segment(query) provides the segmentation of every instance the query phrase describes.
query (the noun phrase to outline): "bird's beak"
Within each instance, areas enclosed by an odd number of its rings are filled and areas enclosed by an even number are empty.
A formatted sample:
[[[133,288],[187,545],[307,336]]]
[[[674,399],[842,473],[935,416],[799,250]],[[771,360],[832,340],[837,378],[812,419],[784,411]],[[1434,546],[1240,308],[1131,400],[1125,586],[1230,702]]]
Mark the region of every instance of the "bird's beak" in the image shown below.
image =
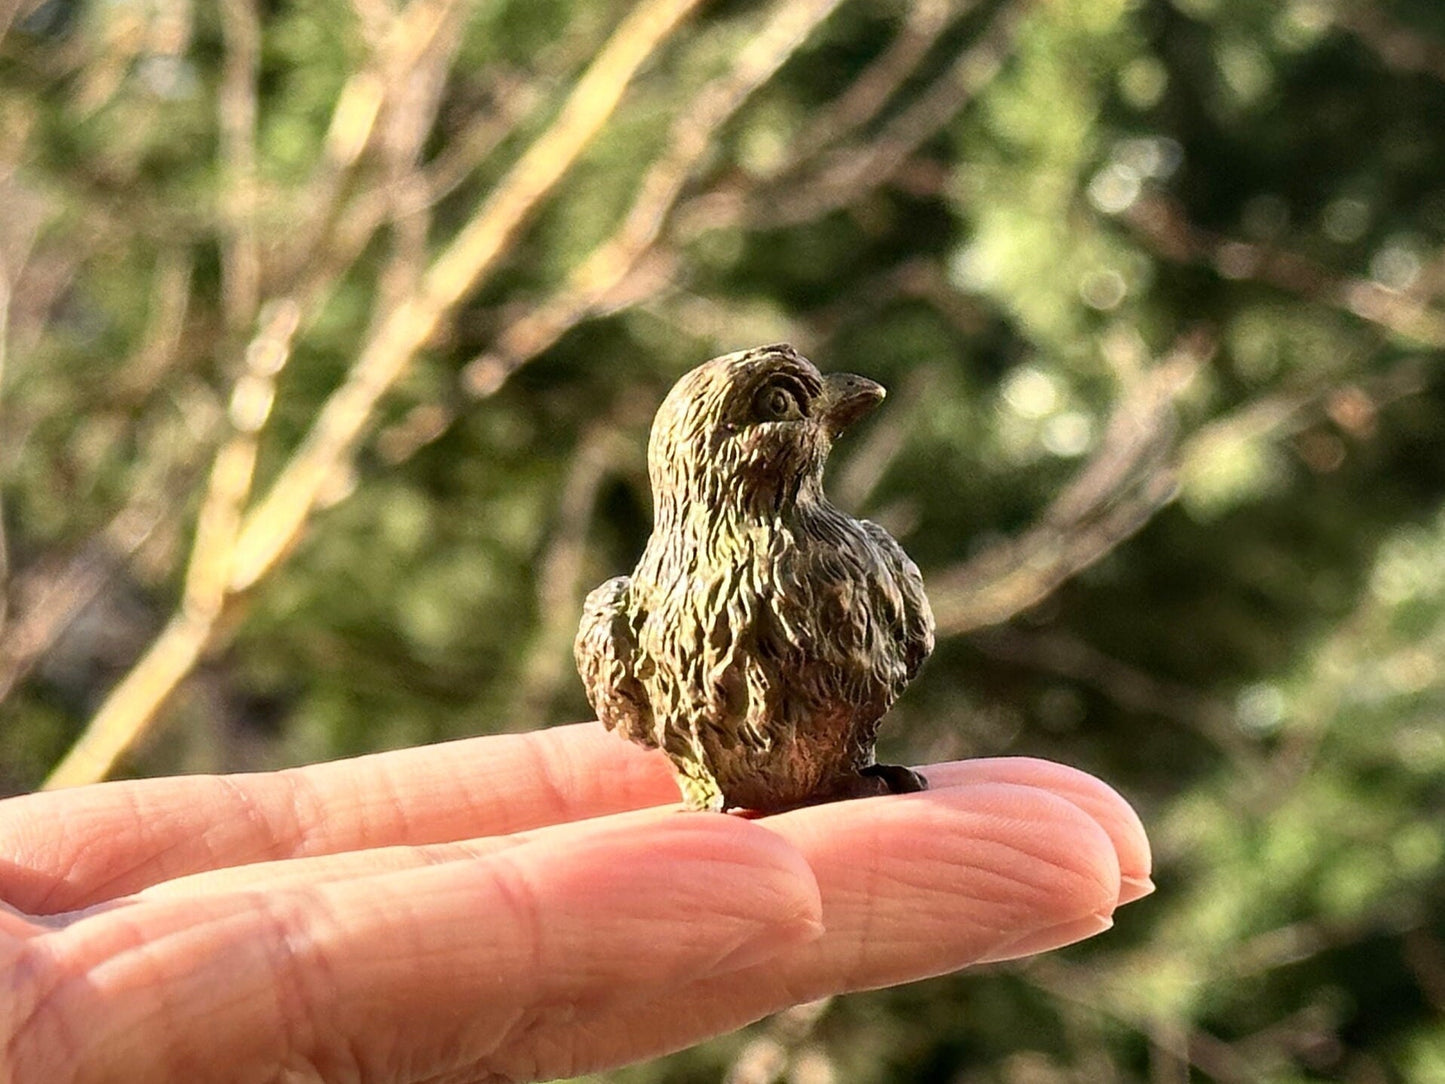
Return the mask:
[[[885,397],[885,389],[880,384],[861,376],[845,373],[830,373],[823,377],[824,390],[822,398],[820,417],[823,425],[830,437],[835,437],[851,425],[872,411]]]

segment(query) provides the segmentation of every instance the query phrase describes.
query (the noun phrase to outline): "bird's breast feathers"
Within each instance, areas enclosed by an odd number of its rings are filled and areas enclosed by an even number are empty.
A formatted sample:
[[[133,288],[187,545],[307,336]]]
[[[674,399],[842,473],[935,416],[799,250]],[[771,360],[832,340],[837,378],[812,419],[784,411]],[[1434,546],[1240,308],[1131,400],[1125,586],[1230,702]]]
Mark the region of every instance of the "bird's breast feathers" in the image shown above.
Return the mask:
[[[746,664],[762,672],[750,675],[749,684],[766,683],[773,671],[778,682],[809,673],[828,676],[847,686],[876,681],[888,687],[887,701],[896,696],[931,647],[932,622],[916,567],[881,529],[831,511],[817,523],[758,525],[684,556],[674,552],[666,582],[634,590],[639,600],[652,599],[639,625],[638,650],[641,657],[672,660],[665,670],[680,675],[691,689],[713,690],[727,685],[726,672]],[[644,561],[635,579],[645,579],[650,562]],[[687,690],[676,688],[665,699],[683,696]],[[880,545],[878,534],[892,545]]]

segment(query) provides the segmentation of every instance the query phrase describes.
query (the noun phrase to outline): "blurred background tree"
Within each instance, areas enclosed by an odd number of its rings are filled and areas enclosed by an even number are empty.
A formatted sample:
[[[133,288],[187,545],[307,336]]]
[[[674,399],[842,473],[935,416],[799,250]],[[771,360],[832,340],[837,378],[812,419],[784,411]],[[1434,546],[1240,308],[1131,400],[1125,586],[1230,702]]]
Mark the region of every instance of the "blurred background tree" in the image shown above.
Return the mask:
[[[625,1082],[1382,1082],[1445,1081],[1445,338],[1445,9],[1433,0],[492,0],[219,0],[11,0],[0,27],[0,793],[121,773],[252,769],[583,717],[569,646],[583,592],[631,564],[649,529],[643,454],[649,415],[679,373],[718,352],[787,339],[823,365],[877,376],[894,392],[885,410],[838,449],[829,486],[838,504],[884,522],[923,564],[942,626],[938,653],[895,713],[883,753],[906,762],[997,753],[1048,755],[1104,775],[1139,806],[1157,844],[1159,894],[1098,941],[1036,961],[803,1007],[711,1044],[605,1078]]]

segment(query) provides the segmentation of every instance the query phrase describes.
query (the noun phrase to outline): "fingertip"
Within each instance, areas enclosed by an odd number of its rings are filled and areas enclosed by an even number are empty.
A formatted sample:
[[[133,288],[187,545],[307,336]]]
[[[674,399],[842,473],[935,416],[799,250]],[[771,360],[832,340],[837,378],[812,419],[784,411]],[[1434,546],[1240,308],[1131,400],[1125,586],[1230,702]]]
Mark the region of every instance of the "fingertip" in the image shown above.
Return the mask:
[[[660,999],[641,1011],[629,1006],[627,1017],[680,1040],[734,1027],[799,1001],[928,978],[984,961],[1004,959],[1054,948],[1108,930],[1120,895],[1121,877],[1114,841],[1101,823],[1078,805],[1043,787],[985,780],[968,786],[937,786],[926,791],[806,807],[735,826],[762,827],[784,837],[808,859],[823,893],[826,930],[820,939],[761,967],[698,983],[683,995]],[[622,1057],[614,1045],[600,1055],[608,1064]]]
[[[762,822],[795,842],[808,856],[824,889],[828,943],[863,942],[847,974],[826,979],[823,989],[854,989],[913,979],[958,969],[1027,934],[1113,912],[1119,898],[1120,874],[1113,842],[1096,820],[1069,801],[1041,788],[1003,783],[984,783],[798,809]]]
[[[1108,931],[1115,923],[1110,915],[1089,915],[1024,935],[994,948],[977,960],[978,964],[999,963],[1059,949]]]
[[[1123,876],[1121,880],[1121,890],[1118,905],[1122,906],[1136,901],[1154,893],[1157,887],[1151,877]]]
[[[1111,913],[1117,905],[1122,877],[1119,858],[1112,836],[1095,817],[1075,803],[1050,790],[1011,782],[986,782],[960,788],[944,788],[927,792],[962,816],[978,819],[975,840],[982,845],[975,858],[979,869],[994,872],[1009,894],[1025,900],[1050,922],[1068,921],[1090,915]],[[1025,884],[1035,889],[1030,895],[1021,891]]]
[[[1057,795],[1073,804],[1095,820],[1109,837],[1116,853],[1121,881],[1120,905],[1138,899],[1152,891],[1152,853],[1146,830],[1137,812],[1113,787],[1089,773],[1057,762],[1028,757],[976,758],[978,759],[932,765],[922,769],[932,786],[939,789],[983,783],[1007,783],[1038,788]]]

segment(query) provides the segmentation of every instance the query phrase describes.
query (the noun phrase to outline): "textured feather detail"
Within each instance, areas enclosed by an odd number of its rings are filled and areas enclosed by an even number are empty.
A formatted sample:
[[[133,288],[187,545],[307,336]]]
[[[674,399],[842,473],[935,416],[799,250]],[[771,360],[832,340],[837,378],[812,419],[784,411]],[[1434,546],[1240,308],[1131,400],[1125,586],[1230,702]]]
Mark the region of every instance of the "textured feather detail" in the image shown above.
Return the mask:
[[[903,651],[906,669],[906,680],[910,682],[935,647],[935,621],[925,593],[921,574],[917,566],[900,545],[884,528],[869,520],[859,520],[859,525],[879,550],[899,595],[899,621],[892,631]]]
[[[874,770],[874,745],[879,723],[933,647],[933,621],[917,568],[886,530],[838,511],[823,495],[821,474],[834,437],[883,396],[878,384],[849,374],[823,375],[788,346],[772,346],[715,359],[679,379],[654,419],[648,457],[655,507],[654,528],[633,575],[610,580],[588,596],[576,646],[577,663],[591,701],[604,724],[645,745],[660,747],[672,761],[690,809],[741,807],[764,811],[924,785],[907,769]]]
[[[607,581],[588,594],[574,647],[575,660],[599,719],[606,727],[649,747],[657,745],[653,732],[653,716],[645,689],[635,672],[637,653],[636,638],[628,608],[630,577],[620,576]]]

